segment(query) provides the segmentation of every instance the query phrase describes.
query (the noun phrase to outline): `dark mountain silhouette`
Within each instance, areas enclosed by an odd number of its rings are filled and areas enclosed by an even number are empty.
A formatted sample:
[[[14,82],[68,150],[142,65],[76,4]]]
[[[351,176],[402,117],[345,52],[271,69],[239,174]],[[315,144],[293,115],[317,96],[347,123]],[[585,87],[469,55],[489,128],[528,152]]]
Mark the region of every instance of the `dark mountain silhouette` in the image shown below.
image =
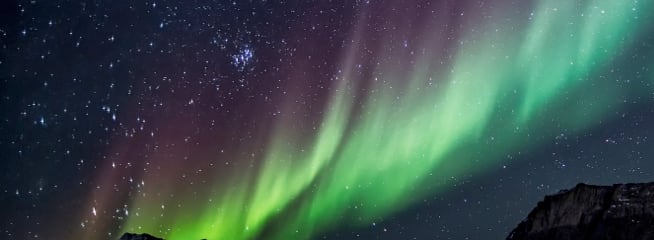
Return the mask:
[[[525,239],[536,240],[554,239],[563,240],[569,239],[602,240],[635,240],[654,239],[654,182],[652,183],[628,184],[618,184],[611,186],[595,186],[583,184],[579,184],[572,189],[562,191],[552,196],[548,196],[533,209],[526,219],[519,224],[508,236],[507,240],[521,240]]]
[[[163,240],[162,238],[158,238],[148,234],[140,234],[124,233],[119,240]]]
[[[123,234],[119,240],[164,240],[164,239],[153,236],[146,233],[140,234],[127,233]],[[200,239],[203,240],[207,240],[205,239]]]

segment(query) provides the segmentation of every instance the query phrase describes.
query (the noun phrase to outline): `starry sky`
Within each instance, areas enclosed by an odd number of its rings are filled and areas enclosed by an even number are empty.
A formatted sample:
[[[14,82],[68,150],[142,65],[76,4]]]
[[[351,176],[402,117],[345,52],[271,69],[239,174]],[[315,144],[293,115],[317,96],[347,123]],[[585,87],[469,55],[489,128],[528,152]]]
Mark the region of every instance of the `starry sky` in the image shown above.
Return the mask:
[[[0,2],[0,210],[0,239],[116,239],[124,232],[145,232],[169,239],[503,239],[542,198],[580,183],[597,184],[654,181],[654,149],[649,139],[654,136],[654,35],[654,2],[641,0],[607,1],[600,0],[508,1],[493,0],[285,1],[249,0],[240,1],[126,1],[8,0]]]

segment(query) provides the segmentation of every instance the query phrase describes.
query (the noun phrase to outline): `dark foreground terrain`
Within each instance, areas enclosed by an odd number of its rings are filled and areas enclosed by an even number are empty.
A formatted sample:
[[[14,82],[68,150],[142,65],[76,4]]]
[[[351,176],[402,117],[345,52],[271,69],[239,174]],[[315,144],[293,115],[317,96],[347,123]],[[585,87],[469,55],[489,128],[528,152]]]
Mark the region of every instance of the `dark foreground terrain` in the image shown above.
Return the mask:
[[[525,220],[516,227],[506,239],[510,240],[520,240],[527,239],[534,240],[555,239],[564,240],[568,239],[621,240],[654,239],[654,183],[642,183],[640,184],[618,184],[611,186],[596,186],[579,184],[572,189],[562,191],[557,194],[547,197],[534,208]]]
[[[150,235],[148,234],[138,234],[126,233],[118,240],[163,240],[162,238],[158,238]]]

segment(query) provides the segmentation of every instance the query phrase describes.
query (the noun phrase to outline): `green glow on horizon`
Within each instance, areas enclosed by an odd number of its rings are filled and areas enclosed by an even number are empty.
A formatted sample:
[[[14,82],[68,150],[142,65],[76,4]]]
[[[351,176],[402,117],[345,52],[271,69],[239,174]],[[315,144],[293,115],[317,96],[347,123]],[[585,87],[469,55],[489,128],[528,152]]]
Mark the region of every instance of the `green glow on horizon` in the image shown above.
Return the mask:
[[[170,202],[170,220],[159,220],[160,207],[138,198],[131,206],[130,212],[140,212],[140,217],[130,216],[123,229],[129,231],[150,232],[172,240],[185,239],[252,239],[266,233],[265,239],[304,239],[339,224],[361,225],[395,212],[422,196],[447,189],[444,179],[482,170],[486,166],[499,164],[502,160],[494,156],[506,151],[529,145],[512,130],[530,128],[533,135],[543,131],[532,127],[539,115],[559,105],[570,105],[575,117],[564,118],[560,124],[576,129],[591,128],[594,121],[605,116],[610,109],[601,106],[581,107],[566,103],[573,100],[559,99],[563,92],[578,92],[581,99],[603,94],[609,96],[617,95],[612,88],[585,94],[582,88],[588,87],[594,74],[612,60],[611,56],[628,42],[644,26],[633,16],[654,11],[647,1],[628,3],[624,1],[589,1],[588,5],[569,1],[542,1],[534,13],[533,20],[527,22],[524,29],[514,29],[490,22],[485,31],[467,35],[448,72],[435,71],[429,55],[416,59],[415,64],[403,66],[383,65],[374,70],[379,79],[372,84],[362,106],[355,104],[356,83],[361,81],[353,68],[354,53],[344,57],[344,70],[332,92],[323,121],[312,143],[300,143],[293,139],[294,128],[283,121],[279,122],[270,142],[261,167],[254,172],[243,169],[243,176],[227,180],[229,184],[215,184],[216,198],[209,202],[186,197],[185,206],[175,207],[176,202]],[[467,162],[463,156],[451,156],[463,149],[487,151],[489,158],[479,162]],[[491,150],[475,147],[480,139],[487,137],[488,131],[507,145]],[[439,49],[429,44],[434,37],[426,37],[421,47],[433,52]],[[505,125],[493,126],[494,121],[502,121]],[[430,77],[437,86],[430,85]],[[425,183],[435,179],[442,181]]]

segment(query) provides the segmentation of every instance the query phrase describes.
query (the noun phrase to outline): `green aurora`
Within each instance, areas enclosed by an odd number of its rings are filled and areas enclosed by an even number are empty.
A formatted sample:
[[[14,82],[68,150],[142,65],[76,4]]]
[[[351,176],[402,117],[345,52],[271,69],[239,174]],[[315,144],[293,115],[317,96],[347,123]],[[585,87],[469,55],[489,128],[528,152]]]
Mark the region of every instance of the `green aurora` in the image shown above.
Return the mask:
[[[640,93],[639,88],[650,87],[652,76],[645,76],[647,86],[637,85],[620,89],[607,88],[608,67],[622,57],[615,53],[627,53],[641,33],[652,27],[650,13],[654,11],[651,1],[561,1],[538,1],[530,17],[521,21],[521,25],[509,25],[504,21],[510,14],[499,5],[492,19],[477,19],[464,23],[477,30],[464,33],[450,63],[442,63],[437,53],[446,41],[438,34],[439,26],[425,26],[415,46],[405,49],[382,47],[396,40],[388,37],[375,52],[376,56],[391,60],[372,66],[370,77],[359,74],[355,66],[363,51],[361,45],[367,40],[366,21],[362,16],[352,34],[352,45],[341,59],[342,66],[319,128],[311,141],[300,141],[296,136],[302,134],[293,126],[295,119],[282,119],[277,124],[259,168],[244,169],[229,179],[222,178],[200,196],[214,196],[210,201],[202,201],[173,187],[159,189],[161,193],[188,196],[184,205],[172,203],[156,204],[149,198],[137,197],[129,206],[130,214],[120,231],[149,232],[171,240],[188,239],[306,239],[340,225],[363,226],[399,211],[424,197],[448,190],[453,180],[471,173],[487,171],[502,164],[508,152],[528,148],[543,140],[535,137],[554,127],[576,132],[595,126],[600,119],[609,118],[620,105],[623,92]],[[165,213],[165,218],[153,218]],[[422,53],[412,54],[417,48]]]

